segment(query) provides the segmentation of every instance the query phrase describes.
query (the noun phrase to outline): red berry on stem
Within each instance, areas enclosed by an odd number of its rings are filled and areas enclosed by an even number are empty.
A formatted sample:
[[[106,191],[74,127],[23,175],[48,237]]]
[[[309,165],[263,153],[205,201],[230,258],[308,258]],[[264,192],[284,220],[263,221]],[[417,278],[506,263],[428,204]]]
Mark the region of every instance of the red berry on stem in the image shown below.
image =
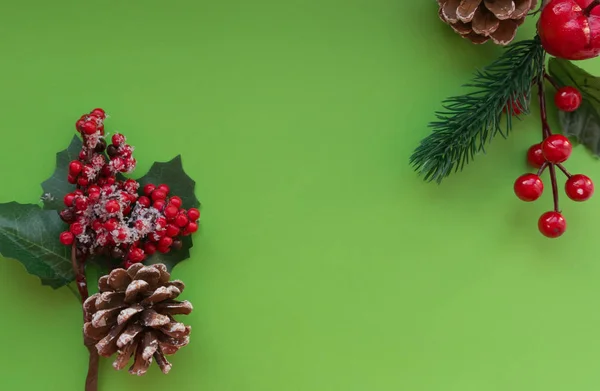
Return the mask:
[[[180,227],[184,227],[187,225],[188,225],[189,220],[185,213],[179,213],[175,219],[175,224]]]
[[[586,201],[593,195],[594,191],[594,185],[591,179],[584,175],[580,174],[576,174],[571,176],[567,181],[565,185],[565,189],[567,196],[571,199],[575,201]]]
[[[544,186],[539,176],[532,174],[525,174],[516,179],[514,186],[514,191],[518,198],[524,201],[529,202],[537,200],[541,196],[543,192]]]
[[[74,235],[76,236],[81,234],[84,232],[84,228],[83,225],[77,222],[70,224],[70,232]]]
[[[566,222],[564,218],[561,213],[555,211],[551,211],[543,214],[539,219],[538,223],[538,227],[541,233],[545,236],[551,238],[556,238],[560,236],[565,232],[566,228]]]
[[[553,163],[562,163],[568,159],[572,151],[572,145],[568,138],[562,135],[558,134],[554,134],[546,138],[542,143],[542,149],[543,155],[548,162]]]
[[[105,208],[108,213],[115,213],[119,211],[120,209],[120,205],[118,201],[116,200],[110,200],[106,203]]]
[[[570,86],[566,86],[559,89],[558,90],[555,95],[555,104],[559,110],[567,112],[572,112],[576,110],[580,107],[582,100],[582,96],[578,89]]]
[[[190,221],[196,221],[198,220],[200,216],[200,212],[198,209],[194,208],[190,208],[187,212],[187,215]]]
[[[82,170],[83,169],[83,165],[80,161],[74,160],[69,163],[69,174],[75,176],[79,174]]]
[[[538,23],[538,32],[542,45],[547,52],[553,56],[569,60],[582,60],[596,57],[600,52],[600,25],[597,21],[600,14],[600,6],[592,9],[590,15],[586,15],[585,8],[593,1],[589,0],[552,0],[542,8]]]
[[[165,208],[164,213],[165,217],[167,217],[167,219],[172,219],[176,217],[179,210],[178,207],[171,205],[170,205]]]
[[[156,188],[156,186],[152,184],[148,184],[143,187],[143,191],[146,196],[150,196],[152,193]]]
[[[74,240],[74,236],[73,233],[67,231],[60,233],[59,239],[62,244],[67,246],[72,244]]]
[[[169,199],[169,204],[174,206],[178,208],[180,208],[182,204],[182,202],[181,198],[177,196],[174,196]]]
[[[144,207],[147,208],[150,206],[151,202],[149,198],[145,196],[140,196],[137,200],[138,204],[139,204]]]

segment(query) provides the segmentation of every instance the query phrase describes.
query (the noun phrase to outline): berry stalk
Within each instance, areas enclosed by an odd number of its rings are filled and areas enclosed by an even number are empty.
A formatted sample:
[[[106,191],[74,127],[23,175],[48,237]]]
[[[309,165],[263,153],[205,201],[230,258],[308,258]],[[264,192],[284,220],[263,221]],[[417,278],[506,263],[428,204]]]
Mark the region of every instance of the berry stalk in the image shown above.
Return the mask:
[[[538,92],[540,108],[540,114],[542,125],[542,140],[544,140],[551,136],[551,130],[547,118],[547,108],[545,95],[544,80],[542,77],[538,82]],[[557,181],[555,168],[554,163],[550,162],[548,165],[549,172],[551,180],[552,191],[553,197],[554,211],[560,214],[559,203],[559,198]]]
[[[592,11],[596,6],[600,5],[600,0],[594,0],[583,10],[583,14],[587,17],[589,17]]]

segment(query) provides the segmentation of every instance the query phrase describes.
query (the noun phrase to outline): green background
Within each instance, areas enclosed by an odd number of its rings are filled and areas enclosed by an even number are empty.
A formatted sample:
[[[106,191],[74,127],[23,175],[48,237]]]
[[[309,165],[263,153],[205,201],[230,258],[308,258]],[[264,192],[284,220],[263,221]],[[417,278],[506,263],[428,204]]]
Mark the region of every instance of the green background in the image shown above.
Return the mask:
[[[203,203],[202,231],[196,235],[192,256],[173,273],[189,285],[183,297],[192,301],[196,311],[185,320],[193,326],[192,343],[173,357],[174,368],[168,377],[154,368],[142,379],[112,369],[109,360],[102,360],[99,390],[314,391],[587,391],[600,389],[600,263],[597,246],[600,195],[581,205],[561,197],[569,231],[559,240],[546,240],[537,231],[537,217],[552,207],[549,192],[534,204],[521,203],[512,193],[512,181],[527,170],[523,157],[529,145],[541,139],[538,116],[519,124],[508,140],[496,139],[485,156],[439,185],[423,183],[406,163],[444,97],[458,93],[475,68],[491,62],[501,51],[497,46],[471,46],[438,20],[435,1],[387,0],[51,1],[38,1],[7,4],[0,15],[0,126],[2,137],[0,202],[37,202],[41,183],[52,173],[55,153],[69,144],[77,117],[97,106],[112,114],[106,129],[124,131],[136,149],[139,177],[156,161],[166,161],[181,152],[186,170],[197,182],[197,195]],[[1,260],[0,390],[81,390],[88,361],[81,342],[81,313],[71,292],[43,287],[14,260]],[[570,171],[585,173],[600,183],[600,164],[580,145],[566,165]],[[533,19],[520,30],[520,39],[534,35]],[[600,74],[600,59],[581,64]]]

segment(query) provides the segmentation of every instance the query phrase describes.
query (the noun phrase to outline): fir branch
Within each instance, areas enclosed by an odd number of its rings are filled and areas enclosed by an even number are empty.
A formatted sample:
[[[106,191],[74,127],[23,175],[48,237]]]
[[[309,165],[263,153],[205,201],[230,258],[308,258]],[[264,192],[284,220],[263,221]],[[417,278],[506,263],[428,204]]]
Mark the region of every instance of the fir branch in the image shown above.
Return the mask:
[[[439,183],[453,171],[462,170],[467,163],[474,158],[476,153],[485,152],[484,146],[492,140],[498,133],[505,138],[512,127],[512,118],[508,114],[505,126],[507,132],[503,132],[501,120],[504,109],[511,114],[516,107],[525,114],[529,114],[529,104],[533,84],[544,75],[544,66],[545,54],[538,36],[533,39],[516,42],[507,47],[503,54],[490,65],[476,72],[473,80],[464,86],[474,90],[463,95],[449,98],[443,102],[444,111],[436,112],[437,121],[429,123],[433,133],[423,139],[410,158],[410,163],[420,175],[424,175],[426,181],[435,181]]]

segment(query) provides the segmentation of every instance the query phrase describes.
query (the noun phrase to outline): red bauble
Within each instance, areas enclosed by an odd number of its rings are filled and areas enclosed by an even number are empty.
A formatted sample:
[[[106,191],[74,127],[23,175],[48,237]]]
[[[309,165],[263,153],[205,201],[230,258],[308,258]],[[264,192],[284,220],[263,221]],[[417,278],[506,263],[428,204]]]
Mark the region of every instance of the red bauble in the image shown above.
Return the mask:
[[[594,185],[590,178],[581,174],[577,174],[570,177],[567,181],[565,185],[565,191],[568,197],[573,200],[579,202],[588,200],[592,196],[594,192]]]
[[[546,161],[545,157],[543,155],[542,149],[541,144],[536,144],[531,146],[528,151],[527,154],[527,158],[528,162],[532,167],[536,168],[540,168]]]
[[[548,137],[543,141],[542,146],[542,151],[545,158],[548,162],[555,163],[562,163],[568,159],[572,151],[572,145],[567,137],[562,135],[556,134]]]
[[[549,238],[556,238],[560,236],[565,232],[566,228],[566,222],[564,218],[561,213],[555,211],[551,211],[543,214],[539,219],[538,223],[538,227],[541,233],[545,236]]]
[[[553,56],[570,60],[582,60],[597,57],[600,53],[600,7],[595,7],[589,15],[585,15],[584,10],[593,0],[552,0],[542,9],[538,24],[538,32],[544,49]]]
[[[556,92],[554,100],[555,100],[555,104],[559,110],[567,112],[572,112],[576,110],[580,107],[582,100],[582,96],[580,92],[576,87],[566,86],[561,88]]]
[[[537,200],[541,196],[543,192],[544,186],[539,176],[532,174],[526,174],[521,176],[515,181],[514,186],[514,191],[518,198],[524,201],[529,202]]]

